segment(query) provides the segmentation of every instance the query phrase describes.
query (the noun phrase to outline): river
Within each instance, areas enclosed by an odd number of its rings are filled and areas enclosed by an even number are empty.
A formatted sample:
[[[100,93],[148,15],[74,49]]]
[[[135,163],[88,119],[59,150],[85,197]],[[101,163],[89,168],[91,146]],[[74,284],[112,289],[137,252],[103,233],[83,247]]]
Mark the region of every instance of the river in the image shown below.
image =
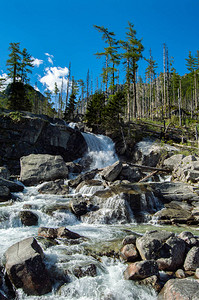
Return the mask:
[[[132,281],[123,280],[123,273],[127,265],[115,257],[108,257],[104,255],[100,258],[89,253],[87,249],[95,249],[107,243],[113,243],[124,238],[130,231],[141,233],[148,229],[154,228],[155,225],[147,224],[137,225],[133,219],[131,223],[125,224],[118,222],[108,225],[102,221],[90,224],[84,218],[84,222],[80,221],[68,209],[62,209],[53,211],[53,207],[59,206],[63,206],[67,207],[72,198],[76,196],[76,190],[71,190],[69,195],[65,196],[42,194],[38,192],[40,185],[33,187],[26,187],[22,193],[13,193],[13,201],[6,202],[0,204],[0,238],[1,242],[0,253],[1,260],[3,260],[3,256],[8,247],[25,238],[33,236],[37,238],[45,254],[45,262],[51,273],[67,274],[68,282],[58,288],[59,281],[55,282],[52,293],[42,296],[28,296],[20,289],[17,290],[18,300],[25,299],[29,300],[38,299],[53,299],[105,300],[150,300],[157,299],[156,293],[152,290],[146,287],[140,286]],[[102,168],[113,163],[118,159],[114,151],[114,144],[108,137],[83,134],[87,142],[89,151],[88,155],[91,159],[91,169],[96,168]],[[77,242],[71,244],[59,239],[56,244],[47,247],[37,236],[38,228],[43,227],[58,227],[63,226],[72,231],[78,233],[85,238],[79,243]],[[37,226],[23,226],[19,217],[19,212],[25,209],[24,203],[28,207],[40,218]],[[80,278],[75,277],[73,273],[74,268],[79,266],[83,267],[92,264],[96,266],[96,277],[88,276]],[[82,197],[90,195],[84,191]],[[74,178],[74,173],[69,175]],[[89,191],[90,194],[94,191]]]

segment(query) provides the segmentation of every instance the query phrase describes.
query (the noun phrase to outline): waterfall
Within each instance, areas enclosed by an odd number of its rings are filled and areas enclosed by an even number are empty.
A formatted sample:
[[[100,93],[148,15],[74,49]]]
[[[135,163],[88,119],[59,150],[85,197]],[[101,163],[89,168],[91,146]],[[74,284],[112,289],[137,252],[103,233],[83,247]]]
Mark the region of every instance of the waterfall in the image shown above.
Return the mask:
[[[97,169],[103,168],[109,165],[111,165],[118,160],[118,158],[115,152],[115,149],[113,141],[108,137],[103,135],[97,135],[89,133],[82,133],[85,139],[88,146],[88,151],[87,156],[91,161],[90,169],[92,169],[99,168]]]

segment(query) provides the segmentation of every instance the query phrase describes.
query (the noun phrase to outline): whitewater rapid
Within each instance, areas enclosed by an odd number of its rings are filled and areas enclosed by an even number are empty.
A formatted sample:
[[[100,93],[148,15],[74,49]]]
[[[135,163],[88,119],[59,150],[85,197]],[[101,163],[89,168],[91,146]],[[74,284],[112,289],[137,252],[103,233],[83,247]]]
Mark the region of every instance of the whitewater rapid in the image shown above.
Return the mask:
[[[41,194],[37,191],[44,184],[32,187],[25,187],[23,192],[13,194],[13,200],[4,203],[0,203],[0,236],[1,244],[0,251],[1,263],[3,263],[5,251],[13,244],[25,238],[33,236],[37,239],[44,251],[45,255],[45,262],[52,275],[55,271],[59,273],[67,272],[69,278],[68,282],[58,288],[58,282],[54,284],[53,291],[47,295],[39,296],[28,296],[20,289],[17,290],[18,300],[34,300],[38,299],[45,300],[66,300],[126,300],[130,299],[135,300],[152,300],[157,299],[156,293],[152,290],[138,285],[132,281],[123,280],[123,273],[127,266],[117,258],[113,258],[102,256],[100,260],[88,253],[88,248],[93,249],[98,245],[102,245],[108,242],[113,242],[118,239],[123,239],[131,228],[132,224],[124,225],[117,223],[113,225],[109,225],[101,223],[88,224],[85,220],[81,221],[75,217],[68,208],[71,200],[77,193],[73,190],[70,194],[62,196],[58,195]],[[92,159],[91,168],[102,168],[113,163],[118,159],[114,149],[114,144],[111,139],[100,135],[98,136],[84,133],[88,146],[88,154]],[[70,244],[58,239],[57,244],[48,247],[39,239],[37,234],[39,227],[50,227],[55,228],[64,226],[68,229],[79,234],[85,238],[81,243],[76,243]],[[94,264],[97,269],[97,276],[93,277],[87,276],[79,279],[74,276],[72,271],[75,266],[84,266],[90,264]],[[19,216],[19,212],[28,208],[38,216],[38,225],[29,227],[22,225]],[[99,186],[92,190],[87,187],[82,188],[78,193],[84,197],[84,195],[91,195],[95,191],[103,188]],[[113,199],[103,206],[104,211],[110,210],[114,206],[116,202],[120,205],[119,199]],[[59,206],[63,209],[54,209]]]

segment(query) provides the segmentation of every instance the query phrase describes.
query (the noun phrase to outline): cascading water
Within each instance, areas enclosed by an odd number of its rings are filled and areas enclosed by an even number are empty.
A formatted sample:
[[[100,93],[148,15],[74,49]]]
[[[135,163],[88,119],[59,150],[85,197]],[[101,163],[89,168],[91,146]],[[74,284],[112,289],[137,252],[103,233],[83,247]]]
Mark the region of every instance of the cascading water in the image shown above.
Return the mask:
[[[115,152],[114,145],[113,141],[108,137],[103,135],[97,135],[89,133],[82,133],[87,143],[88,147],[88,153],[87,155],[91,160],[90,170],[91,169],[99,168],[97,169],[103,168],[109,165],[112,165],[116,160],[117,162],[118,158]]]
[[[70,200],[76,195],[72,194],[61,196],[57,195],[41,194],[37,191],[42,186],[32,187],[25,188],[24,192],[15,194],[16,201],[1,203],[0,210],[0,238],[1,242],[0,253],[1,260],[8,247],[25,238],[33,236],[37,238],[38,227],[50,227],[54,228],[64,226],[70,230],[79,234],[85,238],[79,243],[66,244],[60,240],[50,247],[46,247],[39,239],[38,241],[44,250],[45,256],[45,262],[51,273],[55,272],[59,274],[67,273],[70,281],[62,285],[57,292],[56,280],[53,292],[39,297],[37,296],[28,296],[20,289],[17,290],[17,295],[19,300],[34,300],[38,299],[45,300],[78,300],[125,300],[130,299],[135,300],[152,300],[157,299],[156,293],[150,289],[136,285],[133,281],[128,281],[123,279],[123,273],[127,266],[117,259],[109,258],[103,255],[99,260],[96,256],[97,251],[101,252],[101,245],[120,239],[121,241],[126,235],[126,228],[129,230],[125,225],[121,225],[125,219],[130,220],[131,216],[126,214],[126,210],[123,209],[125,204],[123,200],[119,199],[117,195],[105,201],[102,211],[101,220],[95,220],[89,225],[86,220],[80,221],[68,209]],[[88,154],[92,159],[92,163],[89,169],[100,168],[113,164],[118,159],[114,150],[114,145],[110,138],[99,135],[88,134],[83,133],[88,145]],[[20,220],[19,215],[20,211],[26,210],[26,207],[30,207],[31,211],[38,215],[38,225],[28,227],[23,225]],[[75,267],[84,266],[90,264],[95,264],[97,271],[94,277],[88,276],[81,278],[74,277],[73,270]],[[97,190],[103,190],[104,187],[97,186],[94,188],[83,188],[78,191],[82,194],[91,194]],[[101,223],[108,223],[102,220],[108,217],[110,221],[109,225]],[[113,208],[117,208],[117,215],[113,215]],[[117,224],[111,225],[111,219],[115,219]]]

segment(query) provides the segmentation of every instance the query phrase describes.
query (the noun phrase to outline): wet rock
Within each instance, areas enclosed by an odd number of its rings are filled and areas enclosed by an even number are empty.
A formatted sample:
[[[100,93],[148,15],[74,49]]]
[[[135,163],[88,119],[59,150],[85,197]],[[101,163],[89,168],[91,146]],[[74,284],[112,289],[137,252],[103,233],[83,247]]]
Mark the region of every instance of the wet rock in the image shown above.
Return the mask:
[[[89,276],[93,277],[97,276],[97,269],[95,264],[88,264],[90,265],[82,266],[75,268],[73,272],[76,277],[79,278],[86,277],[84,276]]]
[[[83,199],[73,199],[70,203],[70,207],[72,212],[78,217],[79,217],[86,214],[88,212],[88,208],[87,201],[82,198]]]
[[[16,183],[16,182],[9,180],[1,178],[0,179],[0,186],[6,186],[10,191],[11,192],[19,192],[23,191],[24,187],[21,185]]]
[[[34,213],[30,211],[26,210],[22,211],[19,214],[19,216],[23,225],[28,226],[34,226],[38,224],[38,216]]]
[[[100,173],[105,180],[112,182],[117,178],[120,173],[122,169],[122,163],[120,161],[116,161],[114,164],[103,169],[104,170]]]
[[[184,263],[184,267],[185,271],[196,271],[197,268],[199,268],[199,247],[198,247],[194,246],[196,247],[192,247],[190,251],[188,252]]]
[[[145,279],[137,281],[138,284],[146,286],[150,286],[151,287],[158,293],[161,291],[162,287],[163,287],[159,277],[157,275],[153,275],[153,276],[148,277]]]
[[[8,180],[9,180],[10,176],[10,173],[8,169],[6,168],[8,167],[0,167],[0,178],[2,178]]]
[[[157,259],[159,255],[159,251],[161,248],[163,243],[171,237],[175,235],[173,233],[162,230],[163,231],[156,231],[146,232],[143,237],[137,238],[136,242],[136,246],[140,254],[142,259],[147,260],[153,259]]]
[[[182,279],[180,278],[186,278],[185,272],[181,269],[178,269],[175,273],[176,278]]]
[[[157,263],[160,270],[165,270],[174,271],[183,266],[185,255],[186,246],[184,241],[174,236],[172,236],[164,243],[159,251],[159,259],[157,259]]]
[[[0,185],[0,202],[3,202],[9,200],[11,197],[10,191],[7,187],[2,185],[1,187]]]
[[[91,180],[94,179],[94,178],[98,172],[98,169],[97,169],[90,171],[83,174],[78,175],[75,179],[70,180],[68,184],[69,184],[70,187],[75,188],[83,181]]]
[[[192,300],[194,299],[194,297],[198,291],[199,287],[199,283],[195,280],[187,279],[170,279],[165,285],[161,291],[158,296],[158,300]],[[196,299],[194,300],[198,299],[199,298],[195,298]]]
[[[68,169],[69,173],[73,173],[78,174],[82,172],[83,170],[83,166],[79,164],[72,162],[66,162],[66,165]]]
[[[64,179],[57,179],[59,180],[51,181],[50,181],[41,186],[38,191],[43,194],[50,194],[65,195],[69,193],[69,188],[68,186],[64,184]]]
[[[139,256],[138,252],[135,245],[133,244],[128,244],[124,246],[121,250],[121,252],[120,257],[125,260],[129,262],[133,262],[137,260],[138,260]]]
[[[128,180],[130,182],[138,182],[142,177],[143,179],[144,175],[140,170],[141,169],[137,168],[131,166],[127,164],[123,164],[122,167],[122,169],[119,175],[118,179],[121,180]]]
[[[17,288],[22,288],[26,294],[31,295],[42,295],[47,293],[51,291],[52,287],[51,281],[48,273],[43,261],[44,255],[42,249],[34,238],[28,238],[11,246],[5,253],[6,257],[6,271],[11,281],[15,286]]]
[[[20,159],[21,168],[20,179],[24,184],[30,186],[30,185],[34,185],[44,181],[50,181],[63,178],[67,178],[68,174],[68,170],[64,161],[62,157],[60,156],[56,156],[45,154],[30,154],[29,156],[25,156]]]
[[[79,239],[81,236],[77,233],[71,231],[64,227],[54,228],[40,227],[38,230],[38,236],[42,236],[42,237],[54,239],[57,238],[77,239]]]
[[[57,230],[58,229],[54,228],[40,227],[38,230],[38,236],[44,237],[46,238],[53,239],[57,238]]]
[[[155,260],[144,260],[146,261],[141,261],[129,264],[127,268],[124,272],[124,278],[128,280],[137,280],[144,279],[146,278],[154,275],[159,276],[158,266]]]
[[[92,180],[86,180],[81,182],[76,188],[76,192],[80,192],[82,188],[86,186],[87,187],[103,187],[104,189],[104,183],[102,181],[98,180],[90,179]]]
[[[134,244],[135,245],[136,244],[136,240],[138,236],[137,234],[133,235],[129,235],[124,238],[122,242],[123,247],[124,246],[128,244]]]
[[[6,294],[3,294],[0,290],[0,300],[8,300],[8,298],[4,295]]]

